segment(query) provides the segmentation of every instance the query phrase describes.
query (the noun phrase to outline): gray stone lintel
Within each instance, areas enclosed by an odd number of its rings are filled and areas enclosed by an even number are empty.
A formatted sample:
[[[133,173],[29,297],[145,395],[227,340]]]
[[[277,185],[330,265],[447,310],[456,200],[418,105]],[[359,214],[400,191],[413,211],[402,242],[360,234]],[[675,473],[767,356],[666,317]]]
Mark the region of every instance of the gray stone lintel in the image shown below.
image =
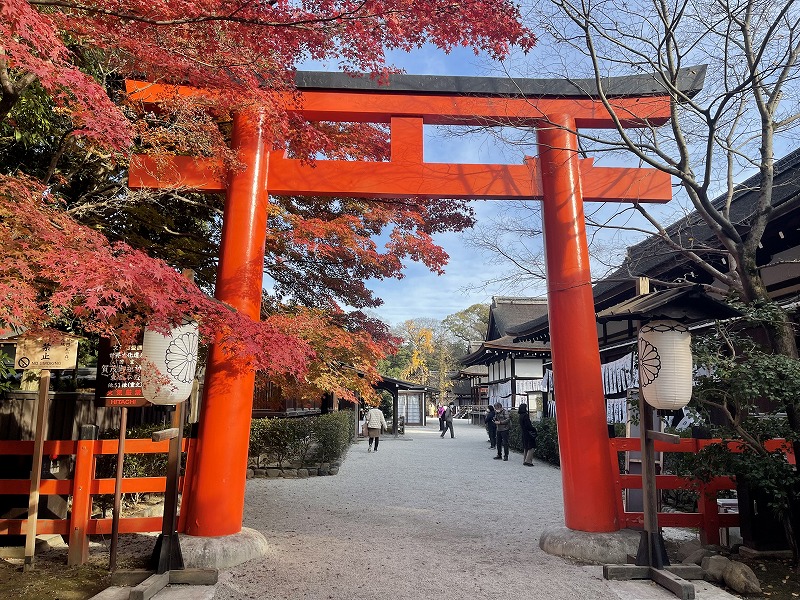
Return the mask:
[[[296,75],[296,86],[302,90],[375,91],[384,92],[501,97],[551,98],[572,97],[599,97],[596,79],[542,79],[520,78],[389,74],[387,84],[367,74],[350,74],[338,72],[298,71]],[[665,95],[663,74],[658,73],[601,78],[601,87],[607,97],[629,97]],[[703,88],[707,65],[698,65],[681,69],[678,73],[677,88],[688,97],[692,97]]]

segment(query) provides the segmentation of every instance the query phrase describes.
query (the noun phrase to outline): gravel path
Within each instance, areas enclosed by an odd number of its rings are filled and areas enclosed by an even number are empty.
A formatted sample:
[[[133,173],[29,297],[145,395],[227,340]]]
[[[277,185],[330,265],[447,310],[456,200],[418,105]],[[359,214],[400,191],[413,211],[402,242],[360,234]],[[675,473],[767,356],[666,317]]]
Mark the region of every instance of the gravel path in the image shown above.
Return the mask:
[[[267,556],[221,572],[214,599],[264,598],[332,600],[433,599],[441,600],[537,598],[551,600],[585,598],[614,600],[618,598],[596,572],[542,552],[538,547],[539,535],[547,527],[563,525],[560,470],[537,461],[535,468],[523,467],[521,454],[512,452],[508,462],[493,460],[484,429],[456,419],[454,439],[439,437],[438,422],[425,428],[406,427],[406,441],[384,436],[378,453],[368,453],[364,440],[351,447],[337,476],[303,479],[253,479],[248,481],[244,525],[262,532],[272,546]]]

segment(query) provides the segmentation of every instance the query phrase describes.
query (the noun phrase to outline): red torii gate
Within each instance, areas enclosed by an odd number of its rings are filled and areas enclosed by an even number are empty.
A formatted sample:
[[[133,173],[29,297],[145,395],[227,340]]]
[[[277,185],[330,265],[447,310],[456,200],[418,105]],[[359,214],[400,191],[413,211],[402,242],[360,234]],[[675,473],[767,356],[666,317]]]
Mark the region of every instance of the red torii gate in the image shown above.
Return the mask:
[[[258,110],[234,115],[232,144],[245,168],[222,177],[223,169],[216,159],[171,157],[165,170],[163,157],[134,156],[131,162],[128,185],[139,188],[179,187],[202,191],[227,193],[215,296],[254,319],[259,319],[268,194],[358,197],[408,197],[542,200],[552,358],[559,407],[557,411],[566,526],[577,531],[607,532],[619,529],[608,442],[583,206],[583,201],[668,202],[671,198],[670,177],[652,169],[594,167],[592,159],[579,159],[576,131],[581,128],[612,128],[616,124],[598,96],[595,80],[550,80],[392,75],[388,85],[336,73],[302,72],[296,77],[301,96],[285,95],[285,108],[312,121],[371,122],[391,125],[391,161],[384,162],[318,160],[313,167],[273,149],[265,112]],[[184,492],[183,529],[192,536],[220,536],[238,533],[242,526],[249,432],[255,374],[230,367],[235,360],[214,346],[210,353],[197,444]],[[520,165],[490,165],[427,163],[423,161],[423,125],[510,125],[536,128],[539,155]],[[660,126],[670,118],[671,99],[656,75],[603,79],[603,87],[623,127]],[[152,104],[177,93],[198,94],[201,90],[130,81],[126,85],[133,99]],[[682,70],[676,86],[689,97],[703,86],[705,67],[694,67]]]

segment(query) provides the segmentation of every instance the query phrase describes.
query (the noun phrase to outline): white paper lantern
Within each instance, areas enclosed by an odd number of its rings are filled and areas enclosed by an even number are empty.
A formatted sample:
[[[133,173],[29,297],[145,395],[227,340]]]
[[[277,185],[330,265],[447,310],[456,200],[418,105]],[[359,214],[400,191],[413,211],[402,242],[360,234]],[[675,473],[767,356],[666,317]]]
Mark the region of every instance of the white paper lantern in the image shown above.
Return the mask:
[[[185,321],[182,325],[174,328],[167,336],[150,329],[145,330],[143,340],[141,358],[142,372],[141,379],[143,396],[153,404],[172,405],[185,401],[191,393],[196,367],[199,335],[197,322]]]
[[[673,410],[681,408],[689,402],[692,392],[692,369],[691,334],[686,327],[676,321],[653,321],[640,328],[638,343],[640,391],[649,405],[658,409]]]

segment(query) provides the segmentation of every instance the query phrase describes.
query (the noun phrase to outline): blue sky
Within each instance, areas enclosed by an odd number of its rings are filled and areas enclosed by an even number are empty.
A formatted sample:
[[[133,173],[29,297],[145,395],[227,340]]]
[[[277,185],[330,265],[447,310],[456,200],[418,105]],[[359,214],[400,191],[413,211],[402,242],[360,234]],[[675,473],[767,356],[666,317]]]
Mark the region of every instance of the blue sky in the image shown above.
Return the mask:
[[[485,255],[469,244],[467,234],[444,234],[434,238],[451,257],[443,276],[432,274],[422,265],[407,262],[405,278],[401,280],[373,281],[368,284],[385,303],[374,312],[388,323],[394,326],[408,319],[432,318],[441,319],[479,302],[490,303],[492,295],[543,295],[543,288],[523,289],[495,286],[480,287],[498,270]],[[427,47],[409,54],[396,52],[389,55],[388,62],[410,74],[492,76],[502,76],[504,69],[469,50],[459,49],[448,55],[434,48]],[[425,159],[430,162],[519,163],[523,160],[524,149],[501,145],[490,138],[456,138],[439,135],[433,128],[425,130]],[[540,77],[587,76],[583,57],[547,38],[543,29],[543,37],[531,53],[521,61],[512,58],[511,74],[515,76]],[[626,247],[642,238],[642,234],[619,231],[598,235],[602,252],[608,257],[606,268],[618,266],[624,257]],[[664,224],[672,223],[691,209],[691,205],[679,188],[674,188],[674,198],[669,204],[648,209]],[[643,220],[632,216],[625,205],[606,204],[585,207],[586,212],[598,211],[600,222],[617,214],[616,224],[643,226]],[[474,203],[478,227],[488,224],[502,208],[500,202],[479,201]],[[595,155],[597,166],[639,165],[626,155]],[[745,165],[735,177],[740,182],[753,171]],[[786,154],[785,140],[778,140],[776,147],[777,157]],[[593,262],[593,274],[595,278],[604,274],[598,262]],[[709,184],[727,184],[723,176],[715,183],[714,175]],[[527,147],[528,154],[535,154],[535,148]],[[796,140],[790,136],[791,147],[796,146]]]

